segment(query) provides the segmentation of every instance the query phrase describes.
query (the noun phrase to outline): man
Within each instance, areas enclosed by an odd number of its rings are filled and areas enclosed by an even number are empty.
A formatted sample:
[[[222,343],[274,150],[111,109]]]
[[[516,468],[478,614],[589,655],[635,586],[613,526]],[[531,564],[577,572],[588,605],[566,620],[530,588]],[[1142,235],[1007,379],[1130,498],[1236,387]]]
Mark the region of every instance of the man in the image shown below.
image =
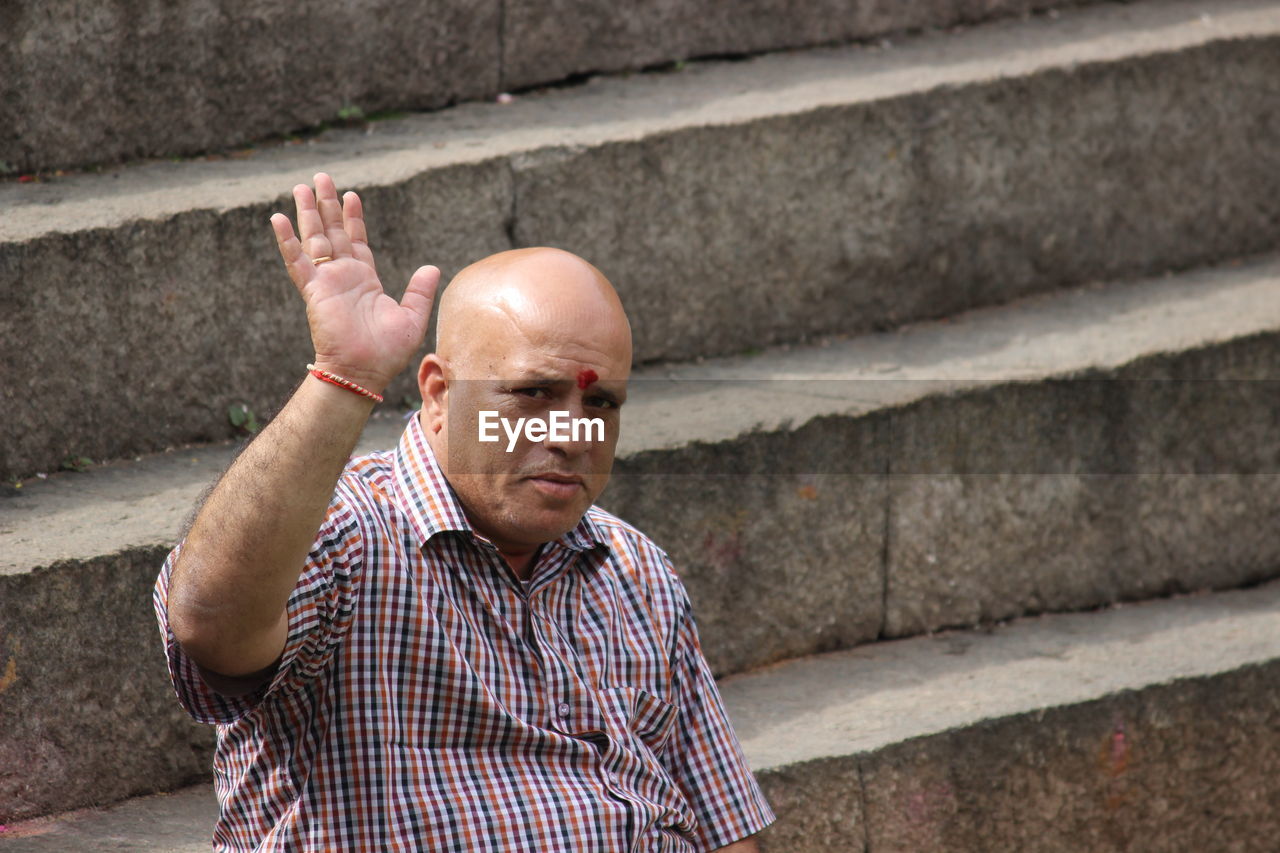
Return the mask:
[[[378,394],[406,364],[425,334],[439,271],[425,266],[414,274],[400,304],[383,293],[366,240],[360,199],[351,192],[341,202],[328,175],[318,174],[315,189],[295,187],[299,237],[281,213],[271,220],[289,274],[305,300],[316,357],[311,372],[282,410],[224,474],[161,573],[154,597],[178,698],[197,720],[219,724],[214,776],[221,806],[214,847],[228,850],[755,851],[752,836],[773,819],[741,756],[700,649],[687,596],[664,553],[638,531],[592,505],[609,477],[631,362],[631,332],[617,295],[599,270],[554,248],[504,252],[466,268],[441,300],[436,351],[422,361],[418,376],[423,403],[395,450],[347,461]],[[481,411],[511,424],[548,419],[553,411],[601,425],[595,433],[524,432],[510,441],[481,441]]]

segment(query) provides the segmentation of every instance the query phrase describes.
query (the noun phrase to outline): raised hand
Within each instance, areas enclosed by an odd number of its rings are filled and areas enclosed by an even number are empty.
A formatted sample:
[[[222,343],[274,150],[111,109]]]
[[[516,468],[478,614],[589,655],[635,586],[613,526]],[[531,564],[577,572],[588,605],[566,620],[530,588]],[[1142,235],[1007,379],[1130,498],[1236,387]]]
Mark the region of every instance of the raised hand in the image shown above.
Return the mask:
[[[279,249],[292,280],[305,301],[317,366],[380,393],[404,367],[424,338],[441,272],[434,266],[423,266],[414,273],[400,302],[385,294],[376,272],[373,255],[368,245],[361,201],[355,192],[347,192],[340,203],[333,180],[324,172],[314,176],[315,192],[302,183],[293,189],[300,239],[287,216],[278,212],[270,218]]]

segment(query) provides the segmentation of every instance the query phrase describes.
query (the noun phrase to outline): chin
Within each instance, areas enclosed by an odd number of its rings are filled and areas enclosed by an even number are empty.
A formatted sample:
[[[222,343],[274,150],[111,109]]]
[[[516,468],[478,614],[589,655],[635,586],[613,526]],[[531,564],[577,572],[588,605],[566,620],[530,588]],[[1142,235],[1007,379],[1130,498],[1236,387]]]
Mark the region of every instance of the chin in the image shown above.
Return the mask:
[[[578,502],[570,505],[549,505],[544,502],[520,502],[515,510],[508,515],[514,531],[519,533],[519,538],[524,539],[532,544],[539,544],[556,539],[574,528],[591,505]]]

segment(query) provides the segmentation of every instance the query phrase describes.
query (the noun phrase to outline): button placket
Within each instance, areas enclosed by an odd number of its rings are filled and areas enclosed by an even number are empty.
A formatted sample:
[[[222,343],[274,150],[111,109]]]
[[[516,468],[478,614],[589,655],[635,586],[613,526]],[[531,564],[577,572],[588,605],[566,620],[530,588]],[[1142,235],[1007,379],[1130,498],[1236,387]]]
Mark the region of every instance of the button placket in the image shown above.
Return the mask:
[[[547,584],[542,584],[532,591],[527,602],[532,632],[537,636],[540,648],[540,656],[545,665],[543,687],[550,718],[548,722],[553,729],[574,737],[597,731],[608,736],[609,727],[590,699],[590,689],[579,669],[577,653],[567,642],[559,627],[546,611],[544,594]]]

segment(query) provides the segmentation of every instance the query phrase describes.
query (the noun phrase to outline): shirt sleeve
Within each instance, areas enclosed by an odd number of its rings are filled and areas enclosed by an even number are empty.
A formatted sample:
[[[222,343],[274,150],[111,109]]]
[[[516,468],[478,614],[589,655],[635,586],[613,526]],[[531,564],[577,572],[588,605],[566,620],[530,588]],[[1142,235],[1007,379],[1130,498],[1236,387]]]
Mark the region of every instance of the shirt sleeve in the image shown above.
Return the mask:
[[[167,605],[171,573],[183,544],[173,549],[164,563],[152,594],[170,677],[180,704],[196,722],[230,725],[249,713],[268,695],[294,689],[323,669],[330,662],[335,648],[349,627],[358,589],[363,543],[358,519],[339,489],[331,502],[296,585],[286,605],[289,626],[285,649],[271,681],[257,690],[241,696],[222,695],[209,686],[176,639],[169,624]]]
[[[672,748],[664,751],[664,763],[699,819],[697,831],[700,850],[714,850],[759,832],[774,821],[775,817],[749,768],[722,702],[718,689],[702,651],[691,605],[684,587],[676,578],[681,608],[673,657],[673,675],[674,697],[680,710],[672,738]]]

